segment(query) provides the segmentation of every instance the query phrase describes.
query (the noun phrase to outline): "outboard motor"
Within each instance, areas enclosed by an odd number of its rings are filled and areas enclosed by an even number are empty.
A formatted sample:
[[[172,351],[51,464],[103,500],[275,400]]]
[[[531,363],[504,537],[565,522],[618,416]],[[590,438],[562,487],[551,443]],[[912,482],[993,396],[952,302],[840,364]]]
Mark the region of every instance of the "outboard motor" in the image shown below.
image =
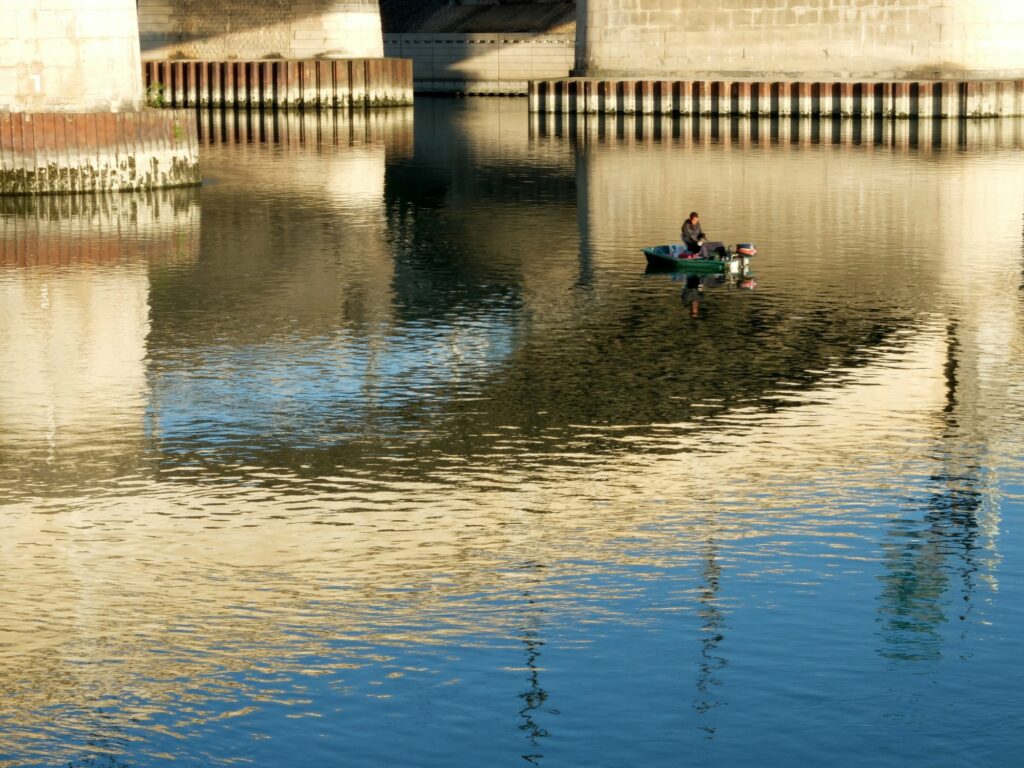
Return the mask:
[[[753,243],[740,243],[736,245],[736,253],[739,255],[749,257],[753,256],[757,253],[757,249]]]

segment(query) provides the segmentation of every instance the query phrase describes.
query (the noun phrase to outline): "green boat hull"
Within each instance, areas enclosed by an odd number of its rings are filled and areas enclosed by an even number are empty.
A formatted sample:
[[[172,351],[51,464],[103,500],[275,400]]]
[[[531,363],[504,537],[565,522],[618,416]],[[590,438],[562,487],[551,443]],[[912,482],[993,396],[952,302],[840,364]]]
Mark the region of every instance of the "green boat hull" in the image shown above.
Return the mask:
[[[648,266],[653,269],[685,272],[689,274],[705,275],[724,274],[741,274],[746,271],[750,257],[730,253],[728,257],[723,259],[709,259],[680,257],[672,254],[672,250],[669,245],[649,246],[642,249],[647,259]]]

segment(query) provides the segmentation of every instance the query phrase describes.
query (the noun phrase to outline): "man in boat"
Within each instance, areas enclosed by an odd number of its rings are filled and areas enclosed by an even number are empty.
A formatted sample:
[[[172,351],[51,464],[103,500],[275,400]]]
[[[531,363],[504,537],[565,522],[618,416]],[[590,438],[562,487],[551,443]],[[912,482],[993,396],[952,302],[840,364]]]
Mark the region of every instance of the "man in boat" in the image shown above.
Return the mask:
[[[706,238],[701,226],[698,212],[692,211],[682,225],[681,230],[681,234],[684,246],[688,252],[693,253],[699,252]]]
[[[706,259],[718,257],[723,259],[727,252],[723,242],[709,242],[701,226],[698,213],[694,210],[682,225],[681,233],[684,246],[689,254],[697,254],[698,258]]]

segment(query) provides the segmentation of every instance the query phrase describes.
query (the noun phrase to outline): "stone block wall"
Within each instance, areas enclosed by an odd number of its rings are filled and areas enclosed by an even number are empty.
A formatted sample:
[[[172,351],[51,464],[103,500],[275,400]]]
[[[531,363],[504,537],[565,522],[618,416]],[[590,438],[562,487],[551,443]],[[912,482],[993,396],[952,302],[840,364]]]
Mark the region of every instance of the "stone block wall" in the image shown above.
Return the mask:
[[[493,94],[526,94],[528,80],[564,77],[572,67],[574,54],[574,37],[564,34],[532,35],[522,34],[409,33],[384,35],[385,55],[410,59],[413,63],[413,83],[415,91]]]
[[[576,73],[592,76],[681,75],[695,77],[806,79],[1003,79],[1024,77],[1024,3],[1014,0],[747,0],[578,0]]]
[[[122,111],[140,108],[142,102],[142,85],[139,76],[140,58],[135,0],[45,0],[0,0],[0,110],[18,112],[41,111]]]
[[[212,60],[280,58],[370,58],[382,56],[382,35],[378,0],[201,0],[138,0],[139,32],[144,59],[199,59]]]

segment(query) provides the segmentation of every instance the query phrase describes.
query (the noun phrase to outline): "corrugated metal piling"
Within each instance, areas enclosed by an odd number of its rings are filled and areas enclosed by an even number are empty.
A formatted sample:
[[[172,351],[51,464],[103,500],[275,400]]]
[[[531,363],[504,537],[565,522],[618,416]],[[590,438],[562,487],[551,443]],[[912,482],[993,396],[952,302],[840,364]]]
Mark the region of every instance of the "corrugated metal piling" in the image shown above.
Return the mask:
[[[236,61],[169,60],[143,62],[144,80],[149,104],[172,107],[207,107],[307,109],[344,107],[363,108],[411,105],[413,100],[412,63],[409,59],[384,58],[380,59],[327,59]]]
[[[135,190],[198,184],[200,180],[198,161],[198,133],[195,113],[188,110],[163,111],[147,109],[136,112],[64,113],[9,112],[0,114],[0,195],[17,195]]]
[[[562,78],[530,81],[528,89],[531,112],[589,114],[667,114],[672,115],[818,117],[853,116],[899,118],[964,118],[1024,116],[1024,80],[978,81],[820,82]]]

